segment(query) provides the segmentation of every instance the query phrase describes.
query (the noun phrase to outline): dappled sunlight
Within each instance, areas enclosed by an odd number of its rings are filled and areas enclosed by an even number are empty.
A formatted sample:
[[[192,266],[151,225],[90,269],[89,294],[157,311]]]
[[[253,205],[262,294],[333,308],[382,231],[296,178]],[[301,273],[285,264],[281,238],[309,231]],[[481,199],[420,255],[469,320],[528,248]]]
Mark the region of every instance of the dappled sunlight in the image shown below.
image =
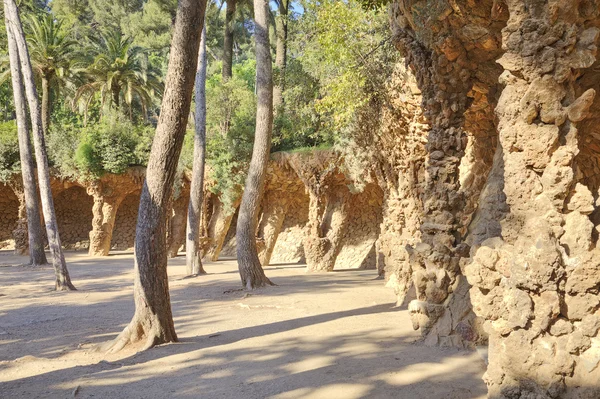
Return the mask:
[[[180,341],[135,354],[135,348],[107,356],[94,350],[95,345],[113,339],[133,315],[131,255],[120,256],[109,263],[70,253],[74,274],[85,275],[87,290],[54,296],[28,297],[15,290],[0,299],[0,309],[5,315],[0,322],[2,357],[0,367],[5,394],[20,392],[31,396],[64,397],[76,390],[78,398],[148,395],[157,390],[173,397],[209,397],[330,398],[334,397],[355,398],[370,396],[395,397],[397,388],[409,389],[413,397],[444,398],[442,392],[473,392],[463,399],[484,397],[485,389],[481,376],[485,367],[476,352],[461,352],[424,347],[414,343],[420,337],[411,327],[407,311],[395,307],[394,293],[372,278],[376,272],[361,270],[324,274],[306,274],[303,269],[288,267],[267,270],[267,275],[280,285],[248,293],[239,290],[236,261],[206,263],[209,274],[196,279],[175,280],[184,273],[181,257],[169,263],[171,297],[175,322]],[[7,286],[1,276],[0,286]]]

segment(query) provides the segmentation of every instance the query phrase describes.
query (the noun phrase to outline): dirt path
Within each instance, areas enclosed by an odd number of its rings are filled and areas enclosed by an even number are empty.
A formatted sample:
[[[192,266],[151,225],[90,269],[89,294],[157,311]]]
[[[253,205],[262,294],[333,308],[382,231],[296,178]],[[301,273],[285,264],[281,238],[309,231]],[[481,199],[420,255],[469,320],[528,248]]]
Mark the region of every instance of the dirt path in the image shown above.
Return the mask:
[[[476,353],[425,347],[413,342],[419,337],[412,329],[407,310],[394,307],[394,294],[377,279],[374,271],[353,271],[324,274],[305,274],[302,265],[283,265],[268,267],[267,274],[278,286],[247,294],[239,290],[240,284],[235,261],[207,263],[208,276],[184,280],[184,258],[171,260],[169,268],[171,297],[180,343],[162,346],[140,354],[131,351],[108,356],[92,351],[94,344],[114,338],[130,319],[133,313],[131,253],[92,259],[80,253],[67,253],[72,279],[80,291],[72,293],[53,293],[52,269],[14,266],[25,260],[0,251],[0,398],[263,398],[395,398],[460,399],[485,398],[485,386],[481,378],[486,366]]]

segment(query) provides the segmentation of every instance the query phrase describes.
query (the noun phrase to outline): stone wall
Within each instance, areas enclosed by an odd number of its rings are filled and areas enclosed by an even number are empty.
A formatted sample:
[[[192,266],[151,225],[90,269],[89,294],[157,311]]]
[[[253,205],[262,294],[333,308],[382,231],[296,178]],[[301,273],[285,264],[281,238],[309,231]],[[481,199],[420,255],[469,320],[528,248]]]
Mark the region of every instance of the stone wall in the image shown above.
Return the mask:
[[[14,248],[13,232],[16,228],[19,217],[19,201],[17,197],[9,186],[0,183],[0,249]]]
[[[400,0],[391,6],[393,38],[415,77],[421,96],[427,134],[424,172],[408,197],[415,198],[414,190],[420,191],[420,239],[408,247],[410,264],[405,270],[410,279],[398,278],[397,290],[401,293],[414,285],[417,298],[408,305],[415,327],[421,329],[427,343],[460,346],[489,341],[489,366],[485,376],[490,398],[600,398],[600,337],[600,266],[597,251],[599,217],[600,157],[600,102],[595,94],[600,88],[600,64],[597,60],[597,47],[600,40],[600,3],[595,0],[528,0],[484,1]],[[395,186],[393,177],[382,176],[387,186]],[[384,227],[379,242],[383,244],[388,226]],[[409,131],[412,121],[403,121]]]
[[[128,195],[121,203],[116,215],[115,222],[111,244],[111,249],[118,250],[132,250],[134,246],[136,225],[141,192],[139,190]]]
[[[347,214],[347,220],[341,233],[340,248],[334,264],[333,270],[356,269],[376,269],[375,243],[379,235],[380,226],[382,219],[382,211],[383,193],[380,187],[374,183],[368,183],[361,192],[349,196],[346,210]]]
[[[92,222],[93,214],[92,210],[94,203],[93,199],[87,194],[84,188],[77,186],[73,186],[62,191],[55,196],[55,208],[59,233],[63,246],[68,249],[89,249],[89,234],[92,229]]]
[[[271,265],[278,264],[305,263],[305,257],[303,243],[303,239],[306,233],[306,226],[308,222],[309,204],[309,197],[306,195],[300,195],[293,198],[288,207],[287,213],[277,240],[273,249],[270,261]]]

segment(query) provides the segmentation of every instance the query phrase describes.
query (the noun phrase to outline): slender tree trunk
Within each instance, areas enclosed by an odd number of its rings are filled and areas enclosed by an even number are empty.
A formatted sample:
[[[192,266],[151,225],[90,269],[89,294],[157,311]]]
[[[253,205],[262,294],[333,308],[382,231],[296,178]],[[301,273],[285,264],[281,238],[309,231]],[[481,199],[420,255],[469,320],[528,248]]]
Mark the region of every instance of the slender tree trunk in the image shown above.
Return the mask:
[[[233,28],[237,0],[227,0],[226,9],[223,56],[222,67],[222,75],[223,81],[229,80],[232,76],[233,53],[234,35],[234,26]]]
[[[171,193],[188,120],[197,62],[198,52],[205,11],[206,0],[179,0],[170,53],[169,64],[159,120],[150,155],[139,207],[135,243],[135,272],[134,289],[135,313],[131,321],[118,337],[103,348],[114,352],[131,343],[144,340],[143,350],[159,344],[177,341],[173,320],[169,292],[167,270],[166,226],[167,206]]]
[[[257,216],[264,187],[267,166],[270,152],[273,117],[273,92],[272,69],[269,39],[268,14],[268,0],[254,0],[257,83],[257,111],[255,137],[252,156],[238,217],[236,233],[237,237],[237,253],[238,265],[243,286],[247,289],[252,289],[273,284],[265,275],[258,256],[256,244],[256,232]]]
[[[50,101],[49,96],[50,98],[49,87],[49,80],[47,76],[42,76],[41,82],[42,90],[42,116],[41,114],[42,120],[43,130],[46,135],[48,132],[50,121],[50,107],[49,103]]]
[[[27,46],[17,7],[14,0],[4,0],[5,10],[9,27],[7,33],[13,37],[16,43],[29,107],[32,124],[41,200],[50,250],[52,256],[56,279],[56,290],[76,290],[71,282],[62,250],[57,224],[52,194],[51,192],[49,171],[39,102]]]
[[[27,112],[23,85],[19,62],[18,53],[13,35],[8,33],[8,43],[14,100],[17,122],[20,157],[27,222],[28,241],[30,260],[31,265],[40,265],[48,263],[46,257],[44,250],[44,243],[41,222],[39,202],[37,192],[37,184],[35,178],[35,170],[29,134],[29,125],[27,119]],[[9,32],[9,21],[5,19],[7,31]]]
[[[278,78],[273,90],[273,104],[276,118],[283,113],[284,102],[283,95],[285,88],[285,72],[287,64],[287,46],[288,20],[289,0],[279,0],[279,13],[276,18],[276,54],[275,65],[278,70]]]
[[[198,68],[195,83],[195,122],[194,155],[189,205],[187,219],[187,228],[186,255],[187,275],[192,276],[206,274],[201,261],[202,255],[202,250],[200,242],[200,234],[201,214],[203,203],[204,174],[205,164],[206,134],[206,94],[205,89],[207,62],[206,51],[206,29],[204,25],[202,32],[201,40],[198,58]]]

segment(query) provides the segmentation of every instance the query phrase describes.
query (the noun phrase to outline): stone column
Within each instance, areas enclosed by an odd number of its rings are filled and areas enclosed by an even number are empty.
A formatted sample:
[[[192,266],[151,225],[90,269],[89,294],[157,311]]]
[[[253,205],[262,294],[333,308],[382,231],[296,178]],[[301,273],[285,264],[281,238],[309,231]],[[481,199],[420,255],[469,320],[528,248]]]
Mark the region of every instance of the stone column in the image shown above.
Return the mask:
[[[337,256],[341,248],[342,235],[347,218],[347,196],[350,195],[346,185],[322,184],[319,189],[327,192],[323,193],[310,192],[309,219],[307,226],[308,231],[303,242],[307,266],[307,270],[311,272],[328,272],[333,270]]]
[[[274,192],[271,196],[267,195],[263,201],[261,219],[258,225],[257,244],[259,251],[259,256],[262,266],[268,266],[278,237],[283,225],[287,211],[289,203],[283,192]]]
[[[115,219],[118,207],[124,196],[120,195],[115,195],[112,189],[104,184],[100,181],[95,181],[88,186],[87,191],[94,198],[92,228],[89,235],[90,239],[89,256],[108,256],[110,248]]]
[[[23,256],[28,255],[29,251],[27,215],[25,196],[22,185],[22,183],[14,182],[10,186],[17,197],[19,201],[18,218],[16,227],[13,231],[12,234],[15,241],[15,254]]]
[[[189,201],[189,189],[181,193],[178,198],[173,201],[172,214],[169,225],[168,236],[168,255],[171,259],[177,256],[180,248],[184,245],[187,225],[187,216]]]
[[[207,234],[207,238],[205,242],[205,253],[204,258],[210,261],[217,261],[224,243],[224,241],[231,226],[231,222],[241,199],[235,202],[233,211],[224,209],[224,206],[215,195],[213,199],[213,211],[208,225]]]
[[[598,289],[600,285],[600,251],[593,249],[592,233],[594,226],[588,215],[594,210],[594,198],[588,187],[576,182],[576,156],[580,150],[578,124],[585,120],[596,93],[593,89],[578,88],[577,77],[595,62],[599,33],[598,24],[600,13],[596,1],[565,1],[507,0],[510,20],[503,32],[503,46],[506,52],[499,61],[505,70],[500,79],[504,87],[496,111],[501,145],[494,170],[502,172],[507,211],[500,225],[501,232],[471,250],[472,262],[464,268],[472,287],[470,292],[475,312],[485,320],[484,327],[489,336],[489,366],[484,378],[489,388],[490,397],[501,399],[518,398],[600,398],[600,342],[598,336],[600,325]]]

